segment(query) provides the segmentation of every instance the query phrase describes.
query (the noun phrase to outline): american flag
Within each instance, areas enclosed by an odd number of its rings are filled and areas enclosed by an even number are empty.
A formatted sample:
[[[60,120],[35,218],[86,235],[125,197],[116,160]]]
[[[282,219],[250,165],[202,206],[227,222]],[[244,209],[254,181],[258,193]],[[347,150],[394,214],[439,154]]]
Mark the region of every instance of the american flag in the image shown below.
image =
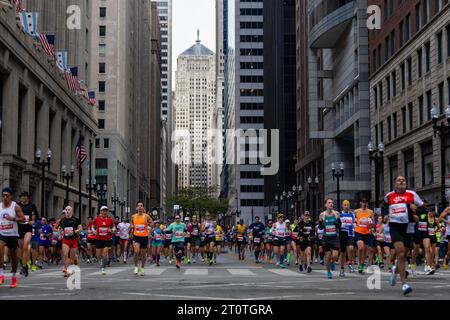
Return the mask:
[[[96,104],[95,91],[89,91],[88,94],[88,98],[89,104],[93,105],[94,107]]]
[[[54,47],[55,37],[56,36],[52,35],[39,34],[39,38],[42,46],[44,50],[53,60],[55,56],[55,49]]]
[[[86,160],[88,156],[86,149],[82,143],[82,139],[81,135],[76,146],[76,149],[75,149],[78,166],[79,169],[81,166]]]
[[[65,72],[66,80],[69,87],[72,91],[76,92],[80,90],[80,87],[78,79],[78,68],[76,67],[68,69]]]
[[[16,10],[17,13],[19,13],[26,10],[23,6],[21,2],[21,0],[11,0],[11,2],[14,6]]]

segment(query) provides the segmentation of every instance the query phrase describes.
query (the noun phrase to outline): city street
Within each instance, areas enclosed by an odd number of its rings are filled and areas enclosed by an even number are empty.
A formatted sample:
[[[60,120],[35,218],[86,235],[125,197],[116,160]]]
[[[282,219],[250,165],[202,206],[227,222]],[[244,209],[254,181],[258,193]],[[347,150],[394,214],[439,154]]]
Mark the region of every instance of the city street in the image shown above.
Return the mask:
[[[413,299],[447,299],[450,293],[450,271],[441,270],[432,276],[426,276],[420,268],[409,282],[415,290],[406,298],[402,296],[400,285],[391,288],[387,281],[387,272],[382,272],[381,290],[369,290],[366,285],[369,275],[347,274],[345,278],[338,278],[338,271],[334,271],[334,280],[328,280],[323,266],[315,264],[311,274],[299,274],[293,265],[283,270],[266,264],[255,265],[248,252],[245,262],[239,262],[236,254],[224,254],[219,257],[218,264],[210,267],[202,264],[194,264],[178,270],[163,260],[160,268],[153,266],[146,268],[146,277],[134,276],[132,264],[112,263],[106,276],[101,276],[98,268],[93,265],[81,264],[81,289],[72,291],[68,289],[60,268],[54,267],[31,273],[28,278],[19,277],[19,288],[9,289],[10,274],[6,274],[6,283],[0,287],[0,299],[5,300],[53,299],[88,300],[113,299],[124,300],[182,300],[186,299],[203,300],[275,300],[279,299],[286,300],[368,299],[372,300]]]

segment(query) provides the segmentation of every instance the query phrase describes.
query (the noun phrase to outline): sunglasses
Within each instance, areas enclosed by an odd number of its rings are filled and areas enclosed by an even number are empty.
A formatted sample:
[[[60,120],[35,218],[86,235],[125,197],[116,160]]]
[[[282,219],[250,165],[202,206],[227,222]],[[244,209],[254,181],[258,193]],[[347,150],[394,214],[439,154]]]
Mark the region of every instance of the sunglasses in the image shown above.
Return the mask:
[[[2,197],[8,197],[11,195],[9,193],[6,193],[2,194]]]
[[[180,217],[177,217],[174,219],[179,220],[180,220]]]

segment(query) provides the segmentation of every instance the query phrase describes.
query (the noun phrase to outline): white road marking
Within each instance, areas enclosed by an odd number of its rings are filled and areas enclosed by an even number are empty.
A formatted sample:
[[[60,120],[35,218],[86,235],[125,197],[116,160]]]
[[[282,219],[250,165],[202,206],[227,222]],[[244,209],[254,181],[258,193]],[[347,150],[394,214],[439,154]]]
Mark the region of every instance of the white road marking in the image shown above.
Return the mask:
[[[230,274],[237,276],[256,276],[256,274],[251,271],[247,269],[227,269]]]
[[[268,271],[274,273],[278,275],[285,276],[305,276],[305,275],[286,269],[268,269]]]
[[[62,271],[60,270],[58,271],[50,272],[48,273],[36,274],[36,276],[41,277],[50,277],[61,276],[62,279],[64,275]]]
[[[322,296],[326,296],[341,295],[355,295],[355,292],[333,292],[329,293],[321,293],[316,295]]]
[[[122,268],[107,268],[106,271],[106,276],[111,275],[113,275],[124,271],[128,269]],[[99,271],[85,275],[88,276],[99,276],[101,275],[101,271]]]
[[[241,300],[247,300],[245,301],[252,300],[271,300],[282,299],[299,298],[303,296],[301,295],[292,295],[288,296],[281,296],[263,297],[256,297],[240,299]]]
[[[36,298],[41,297],[58,296],[71,295],[75,295],[72,293],[52,293],[50,294],[39,294],[23,295],[7,296],[3,296],[0,298],[5,299],[13,299],[31,297]]]
[[[212,297],[196,296],[188,295],[190,296],[182,295],[175,295],[159,294],[141,293],[127,292],[122,293],[127,295],[146,296],[154,296],[172,298],[194,299],[214,300],[243,300],[241,299],[235,299],[227,297]]]
[[[208,275],[208,269],[206,268],[202,269],[186,269],[184,273],[184,275]]]

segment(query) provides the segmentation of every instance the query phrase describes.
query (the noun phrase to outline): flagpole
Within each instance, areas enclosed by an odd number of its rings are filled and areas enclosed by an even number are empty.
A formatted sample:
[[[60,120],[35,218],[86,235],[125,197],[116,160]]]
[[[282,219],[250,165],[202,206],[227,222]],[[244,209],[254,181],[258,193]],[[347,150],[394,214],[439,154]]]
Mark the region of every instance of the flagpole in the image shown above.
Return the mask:
[[[90,138],[89,143],[89,191],[88,189],[89,195],[89,204],[88,213],[88,217],[91,216],[92,200],[92,189],[91,191],[92,185],[92,142]]]
[[[82,223],[82,170],[80,158],[78,158],[78,162],[79,180],[79,193],[78,191],[79,199],[79,222]],[[81,140],[81,131],[80,133],[80,142]]]

